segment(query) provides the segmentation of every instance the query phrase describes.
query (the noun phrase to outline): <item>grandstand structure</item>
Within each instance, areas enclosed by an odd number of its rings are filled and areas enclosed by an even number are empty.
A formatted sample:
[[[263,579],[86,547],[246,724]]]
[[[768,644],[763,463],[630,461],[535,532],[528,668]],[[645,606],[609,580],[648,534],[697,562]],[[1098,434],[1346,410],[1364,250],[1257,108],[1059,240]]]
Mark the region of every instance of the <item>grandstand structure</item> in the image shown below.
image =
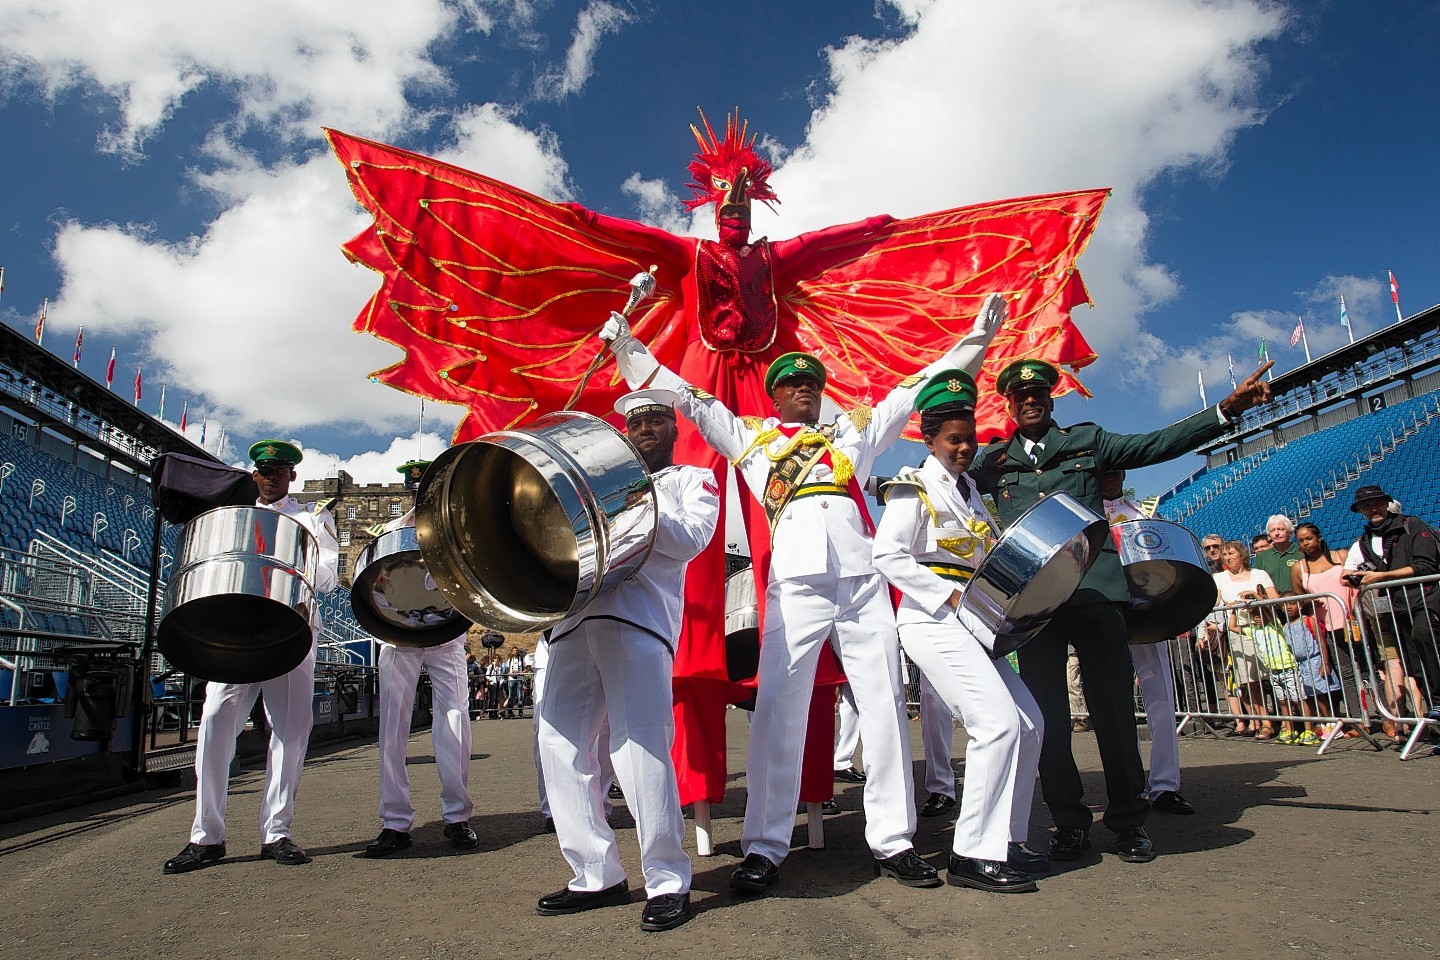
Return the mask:
[[[159,518],[151,496],[151,464],[164,453],[216,461],[208,452],[13,329],[0,326],[0,814],[41,797],[190,766],[203,682],[177,674],[158,654],[144,657],[148,612],[153,616],[172,568],[178,529]],[[373,675],[374,640],[362,631],[350,610],[348,591],[337,590],[322,599],[324,614],[315,703],[317,735],[322,738],[372,722],[376,714]],[[96,699],[109,697],[109,712],[96,725]],[[85,787],[69,787],[63,768]],[[16,779],[43,767],[46,776]]]
[[[1242,541],[1264,531],[1266,519],[1276,513],[1317,524],[1332,547],[1339,548],[1355,539],[1363,523],[1349,509],[1357,485],[1378,484],[1403,504],[1407,513],[1440,520],[1440,306],[1435,306],[1273,379],[1271,401],[1249,411],[1228,433],[1198,449],[1207,464],[1160,497],[1155,515],[1184,525],[1198,536],[1214,533]]]

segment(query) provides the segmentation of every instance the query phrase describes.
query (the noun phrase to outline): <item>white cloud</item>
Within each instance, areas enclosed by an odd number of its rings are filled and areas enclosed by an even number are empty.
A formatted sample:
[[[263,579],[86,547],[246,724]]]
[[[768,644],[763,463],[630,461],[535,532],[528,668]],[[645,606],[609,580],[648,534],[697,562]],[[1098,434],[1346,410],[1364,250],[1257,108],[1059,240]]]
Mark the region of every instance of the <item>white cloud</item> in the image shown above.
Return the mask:
[[[561,100],[580,92],[594,72],[594,61],[601,40],[605,35],[617,32],[622,27],[634,19],[629,13],[603,0],[591,0],[578,14],[570,45],[562,65],[546,72],[537,78],[535,85],[536,96],[542,99]]]
[[[621,185],[622,192],[633,199],[636,204],[640,219],[676,234],[692,234],[693,217],[670,188],[668,182],[662,179],[645,179],[637,172],[633,172]]]
[[[449,430],[443,434],[414,432],[408,436],[395,438],[384,450],[370,451],[348,457],[303,447],[304,458],[296,470],[301,481],[333,476],[338,469],[349,474],[356,483],[398,483],[396,470],[401,464],[418,459],[433,459],[449,446]]]
[[[216,193],[237,199],[199,235],[177,243],[152,240],[140,226],[63,224],[57,236],[54,255],[66,279],[56,303],[58,315],[85,317],[91,330],[144,336],[149,345],[146,380],[193,397],[205,396],[205,407],[227,419],[235,430],[252,431],[279,424],[298,430],[307,426],[370,423],[377,427],[408,419],[414,399],[368,382],[359,375],[397,360],[395,350],[371,338],[347,333],[351,321],[377,284],[370,272],[349,264],[338,250],[338,240],[356,234],[366,222],[349,197],[340,168],[328,154],[317,154],[304,163],[271,168],[233,167],[203,180]]]
[[[397,132],[418,118],[407,102],[407,91],[443,88],[449,81],[427,55],[433,42],[462,28],[489,30],[485,9],[473,2],[456,7],[437,0],[410,0],[402,4],[376,0],[354,0],[340,7],[326,0],[256,0],[241,4],[150,2],[143,5],[15,0],[0,9],[0,75],[28,80],[53,98],[72,91],[113,99],[119,110],[118,123],[100,136],[104,148],[133,153],[179,108],[184,98],[206,85],[221,88],[234,98],[236,109],[230,121],[238,131],[258,125],[285,141],[313,140],[321,122],[374,135]]]
[[[1180,281],[1168,266],[1147,260],[1144,190],[1160,174],[1180,168],[1219,171],[1236,132],[1261,120],[1253,96],[1264,66],[1254,47],[1283,26],[1279,10],[1259,0],[1109,0],[1105,3],[940,3],[891,1],[912,29],[903,37],[882,42],[854,38],[829,53],[833,95],[814,112],[804,143],[792,151],[771,181],[785,203],[779,216],[756,208],[756,232],[781,237],[882,212],[903,216],[1004,197],[1108,186],[1114,191],[1081,267],[1099,311],[1080,311],[1076,321],[1101,356],[1122,346],[1164,352],[1158,341],[1144,339],[1143,314],[1177,294]]]

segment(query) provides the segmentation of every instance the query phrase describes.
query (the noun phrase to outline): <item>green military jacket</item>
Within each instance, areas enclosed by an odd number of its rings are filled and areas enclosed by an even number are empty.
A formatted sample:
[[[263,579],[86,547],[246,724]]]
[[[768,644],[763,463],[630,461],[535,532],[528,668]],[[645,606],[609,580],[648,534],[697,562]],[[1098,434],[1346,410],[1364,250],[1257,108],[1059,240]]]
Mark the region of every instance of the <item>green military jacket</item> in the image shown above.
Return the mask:
[[[1102,478],[1105,472],[1138,468],[1168,461],[1223,433],[1227,427],[1213,406],[1188,418],[1149,434],[1113,434],[1092,423],[1080,423],[1064,429],[1053,423],[1040,442],[1043,446],[1038,464],[1030,461],[1019,433],[983,448],[969,471],[981,491],[993,496],[1001,524],[1007,527],[1044,496],[1064,491],[1103,518]],[[1072,599],[1072,603],[1129,602],[1128,588],[1113,539],[1106,537],[1101,553]]]

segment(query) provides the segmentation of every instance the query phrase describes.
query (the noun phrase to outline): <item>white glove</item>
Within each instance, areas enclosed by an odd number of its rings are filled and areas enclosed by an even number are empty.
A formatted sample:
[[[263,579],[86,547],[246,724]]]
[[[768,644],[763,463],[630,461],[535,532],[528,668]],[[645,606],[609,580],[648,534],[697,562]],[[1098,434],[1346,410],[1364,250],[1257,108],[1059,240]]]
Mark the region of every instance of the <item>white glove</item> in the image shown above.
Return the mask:
[[[1008,304],[1003,294],[993,293],[987,297],[975,319],[972,330],[945,354],[924,369],[921,374],[927,379],[943,369],[960,368],[972,377],[978,374],[987,347],[1002,325],[1008,313]]]
[[[1004,295],[997,293],[988,295],[975,319],[972,329],[972,334],[984,335],[987,343],[1001,327],[1008,314],[1008,302]]]
[[[612,311],[608,319],[603,326],[599,334],[599,338],[614,350],[623,348],[625,341],[632,339],[628,321],[625,316],[617,312]]]
[[[617,367],[631,389],[643,389],[653,378],[660,365],[643,344],[632,336],[627,319],[619,312],[612,312],[600,331],[599,338],[608,344],[615,358]]]

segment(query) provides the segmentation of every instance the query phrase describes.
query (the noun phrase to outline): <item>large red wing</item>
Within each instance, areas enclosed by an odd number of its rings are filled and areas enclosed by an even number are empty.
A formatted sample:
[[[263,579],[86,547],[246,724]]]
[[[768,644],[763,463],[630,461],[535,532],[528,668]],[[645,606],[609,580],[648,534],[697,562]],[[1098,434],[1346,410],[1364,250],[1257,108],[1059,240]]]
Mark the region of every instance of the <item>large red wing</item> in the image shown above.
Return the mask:
[[[553,203],[501,182],[420,155],[328,130],[331,147],[344,167],[354,194],[375,222],[343,247],[348,257],[378,272],[382,285],[355,320],[354,327],[400,347],[406,354],[395,364],[371,375],[380,382],[419,396],[466,406],[469,412],[453,438],[460,443],[492,430],[512,427],[565,404],[600,346],[594,335],[611,311],[625,305],[632,276],[655,265],[657,282],[654,294],[631,315],[631,325],[661,361],[678,368],[687,341],[682,294],[684,277],[693,269],[695,242],[638,223],[598,217],[578,205]],[[576,408],[606,416],[625,385],[608,358],[580,398]]]
[[[1109,191],[1091,190],[985,203],[898,221],[880,216],[860,223],[825,229],[774,244],[781,329],[794,329],[798,347],[823,356],[828,374],[827,391],[844,408],[877,401],[901,377],[919,370],[968,332],[984,297],[994,291],[1010,296],[1009,319],[990,346],[978,380],[981,394],[976,421],[982,441],[1008,433],[1012,426],[994,389],[994,375],[1013,358],[1040,357],[1063,368],[1057,394],[1084,389],[1072,373],[1096,358],[1070,317],[1072,307],[1090,301],[1074,264],[1092,234]],[[918,440],[915,421],[905,435]]]

